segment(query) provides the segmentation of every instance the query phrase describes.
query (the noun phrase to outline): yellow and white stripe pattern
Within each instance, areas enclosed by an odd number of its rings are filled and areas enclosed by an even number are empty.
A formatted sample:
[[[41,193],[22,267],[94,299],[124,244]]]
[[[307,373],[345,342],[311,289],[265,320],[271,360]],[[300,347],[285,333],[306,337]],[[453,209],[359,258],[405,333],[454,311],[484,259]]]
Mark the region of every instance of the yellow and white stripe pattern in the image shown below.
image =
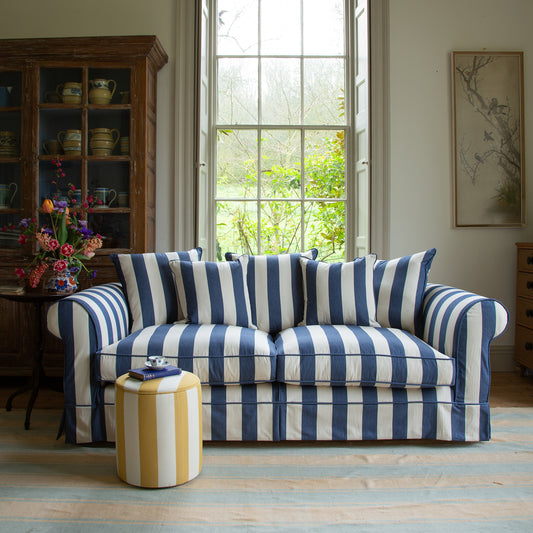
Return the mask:
[[[149,488],[159,488],[175,486],[191,480],[200,473],[202,465],[202,421],[201,417],[202,405],[200,381],[197,376],[185,371],[178,375],[145,381],[141,381],[131,378],[126,374],[118,378],[115,385],[116,391],[116,450],[118,477],[131,485]]]

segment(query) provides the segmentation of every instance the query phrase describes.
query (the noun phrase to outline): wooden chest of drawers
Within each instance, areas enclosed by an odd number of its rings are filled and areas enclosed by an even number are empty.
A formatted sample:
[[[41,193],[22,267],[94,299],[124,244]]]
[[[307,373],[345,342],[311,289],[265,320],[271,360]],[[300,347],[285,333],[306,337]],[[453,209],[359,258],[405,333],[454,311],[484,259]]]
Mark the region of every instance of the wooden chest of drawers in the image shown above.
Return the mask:
[[[516,243],[517,248],[516,309],[515,353],[514,359],[521,367],[533,368],[533,243]]]

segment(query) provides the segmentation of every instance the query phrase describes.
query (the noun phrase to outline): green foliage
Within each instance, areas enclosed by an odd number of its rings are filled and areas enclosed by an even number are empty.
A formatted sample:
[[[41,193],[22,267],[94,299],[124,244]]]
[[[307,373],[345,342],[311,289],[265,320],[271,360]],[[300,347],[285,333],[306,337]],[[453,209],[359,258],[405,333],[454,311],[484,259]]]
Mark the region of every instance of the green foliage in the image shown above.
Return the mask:
[[[273,199],[262,201],[259,207],[259,221],[257,201],[231,201],[217,202],[217,255],[220,260],[226,251],[254,254],[261,253],[281,253],[294,252],[313,247],[318,247],[322,259],[343,260],[345,253],[345,207],[344,196],[345,186],[344,135],[340,131],[334,139],[326,138],[312,146],[307,147],[307,154],[304,161],[305,168],[303,190],[300,164],[289,167],[274,165],[263,171],[261,179],[261,197]],[[255,198],[257,190],[257,173],[252,162],[246,161],[241,163],[246,170],[245,179],[238,184],[240,198]],[[226,185],[233,181],[227,176],[219,176],[219,183]],[[303,229],[302,225],[302,205],[300,201],[302,195],[311,201],[304,202]],[[260,247],[258,241],[258,222],[260,226]],[[263,166],[269,162],[263,159]]]

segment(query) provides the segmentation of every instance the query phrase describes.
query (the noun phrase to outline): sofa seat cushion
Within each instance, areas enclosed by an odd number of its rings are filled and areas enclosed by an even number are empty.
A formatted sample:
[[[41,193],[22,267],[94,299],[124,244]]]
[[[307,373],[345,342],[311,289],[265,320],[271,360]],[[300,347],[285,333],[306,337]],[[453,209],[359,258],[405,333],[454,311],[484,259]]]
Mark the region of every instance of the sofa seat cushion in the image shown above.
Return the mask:
[[[115,343],[104,348],[97,354],[96,370],[99,381],[112,382],[131,368],[142,368],[148,355],[164,355],[169,363],[196,374],[200,379],[202,384],[217,385],[250,384],[274,381],[276,373],[276,357],[275,346],[270,335],[263,331],[227,325],[208,325],[175,323],[144,328]]]
[[[455,360],[439,352],[409,332],[397,329],[346,325],[311,325],[284,330],[278,335],[275,342],[278,354],[277,371],[277,381],[289,384],[324,386],[424,387],[449,386],[454,385],[455,369]]]

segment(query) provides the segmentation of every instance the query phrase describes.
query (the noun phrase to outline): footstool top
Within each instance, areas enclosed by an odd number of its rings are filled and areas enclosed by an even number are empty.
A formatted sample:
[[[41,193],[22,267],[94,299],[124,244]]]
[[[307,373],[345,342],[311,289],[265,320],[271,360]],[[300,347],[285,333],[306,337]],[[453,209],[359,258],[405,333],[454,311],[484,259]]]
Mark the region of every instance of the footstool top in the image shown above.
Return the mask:
[[[149,395],[160,394],[171,394],[188,390],[200,383],[199,378],[191,372],[183,371],[180,375],[175,375],[143,381],[130,377],[127,373],[116,379],[116,386],[122,388],[126,391]]]

